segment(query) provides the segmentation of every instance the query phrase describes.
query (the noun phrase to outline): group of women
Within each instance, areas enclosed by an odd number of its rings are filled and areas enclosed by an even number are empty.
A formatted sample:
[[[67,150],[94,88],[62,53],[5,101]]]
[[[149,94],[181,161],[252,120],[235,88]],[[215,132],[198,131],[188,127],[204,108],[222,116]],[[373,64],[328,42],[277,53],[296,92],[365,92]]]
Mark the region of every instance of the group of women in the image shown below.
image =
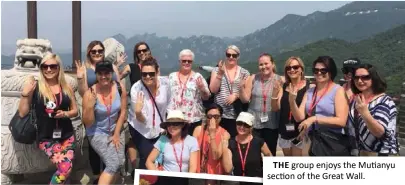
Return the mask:
[[[266,53],[258,57],[258,74],[252,74],[237,64],[241,54],[238,47],[231,45],[225,51],[226,59],[222,60],[212,72],[208,84],[201,74],[192,70],[195,54],[186,48],[179,53],[179,71],[173,72],[167,77],[161,76],[158,62],[152,55],[151,49],[145,41],[136,44],[134,50],[134,63],[121,67],[125,60],[125,55],[118,56],[117,61],[104,61],[104,45],[99,41],[93,41],[88,46],[86,63],[76,62],[79,93],[82,97],[82,117],[89,143],[89,159],[95,175],[102,171],[95,183],[102,184],[111,184],[115,182],[125,161],[125,152],[135,168],[136,150],[139,156],[139,169],[143,169],[258,177],[262,177],[262,156],[276,156],[277,144],[283,149],[284,156],[332,156],[336,155],[385,156],[398,154],[398,144],[395,133],[397,110],[392,98],[385,93],[387,85],[374,66],[360,63],[358,59],[345,60],[342,70],[348,83],[342,86],[333,83],[338,71],[333,59],[328,56],[320,56],[312,64],[311,68],[315,78],[315,84],[310,84],[305,78],[305,63],[298,57],[290,57],[285,63],[283,75],[276,74],[276,65],[271,55]],[[20,117],[28,114],[31,104],[35,104],[38,120],[39,146],[56,166],[57,170],[51,180],[51,184],[64,184],[68,182],[74,156],[75,141],[72,124],[70,118],[77,116],[79,108],[76,104],[74,93],[65,80],[62,62],[57,55],[49,53],[41,60],[39,79],[30,78],[22,91],[19,111]],[[163,177],[159,177],[155,184],[188,184],[188,179]],[[131,140],[126,143],[123,132],[125,123],[129,125]],[[126,77],[129,77],[130,89],[126,89]],[[216,184],[216,181],[206,181],[202,184]]]

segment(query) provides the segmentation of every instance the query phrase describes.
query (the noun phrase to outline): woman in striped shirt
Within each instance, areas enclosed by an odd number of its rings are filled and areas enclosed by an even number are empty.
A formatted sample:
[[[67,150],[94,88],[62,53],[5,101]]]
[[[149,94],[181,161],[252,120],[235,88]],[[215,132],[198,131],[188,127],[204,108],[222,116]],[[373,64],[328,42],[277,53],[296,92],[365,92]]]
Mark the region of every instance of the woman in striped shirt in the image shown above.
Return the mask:
[[[238,65],[238,60],[240,57],[240,51],[238,47],[234,45],[232,45],[227,48],[225,53],[227,58],[225,62],[220,61],[217,67],[212,71],[211,76],[209,88],[211,92],[215,94],[214,101],[223,108],[224,112],[221,121],[220,126],[227,130],[231,137],[231,138],[237,136],[236,125],[236,118],[242,108],[242,104],[239,99],[239,93],[241,85],[242,80],[245,80],[250,74],[247,70],[243,68]]]
[[[396,137],[396,123],[397,111],[396,106],[391,97],[385,94],[387,86],[386,82],[381,78],[376,69],[376,68],[369,64],[361,64],[354,72],[354,76],[352,79],[352,83],[351,87],[353,92],[355,95],[354,101],[350,104],[349,120],[354,126],[361,156],[385,156],[398,154],[398,145]]]

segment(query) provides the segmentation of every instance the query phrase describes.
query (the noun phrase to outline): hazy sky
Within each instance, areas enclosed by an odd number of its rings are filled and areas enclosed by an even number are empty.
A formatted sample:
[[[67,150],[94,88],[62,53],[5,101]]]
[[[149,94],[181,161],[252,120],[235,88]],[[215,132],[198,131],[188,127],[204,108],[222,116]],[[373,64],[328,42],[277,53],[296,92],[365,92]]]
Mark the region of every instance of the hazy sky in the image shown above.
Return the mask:
[[[243,36],[272,24],[287,14],[307,15],[315,11],[329,11],[349,3],[344,1],[334,2],[295,2],[291,1],[279,2],[177,2],[102,2],[88,1],[82,3],[82,44],[84,49],[90,40],[103,40],[110,36],[120,33],[128,38],[136,34],[155,33],[159,36],[178,37],[178,36],[187,37],[193,35],[210,35],[224,37]],[[50,40],[56,52],[66,51],[72,44],[71,1],[67,2],[38,2],[38,36]],[[23,38],[27,36],[26,9],[26,2],[7,2],[1,1],[1,32],[2,54],[9,54],[10,50],[15,53],[15,44],[17,39]]]

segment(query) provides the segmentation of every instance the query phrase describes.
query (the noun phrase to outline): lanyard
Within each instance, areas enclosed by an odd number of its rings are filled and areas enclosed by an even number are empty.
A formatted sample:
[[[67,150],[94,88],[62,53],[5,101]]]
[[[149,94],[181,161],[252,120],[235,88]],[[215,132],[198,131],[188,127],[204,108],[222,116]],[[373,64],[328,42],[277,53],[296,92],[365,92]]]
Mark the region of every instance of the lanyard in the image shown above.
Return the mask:
[[[319,99],[315,102],[317,95],[317,91],[315,87],[315,91],[312,98],[311,104],[309,109],[308,114],[309,115],[310,115],[311,117],[312,113],[313,110],[323,97],[326,94],[330,87],[332,83],[333,82],[329,82],[327,88],[326,87]]]
[[[225,69],[226,75],[229,81],[230,91],[231,96],[233,93],[233,86],[237,73],[238,69],[237,71],[238,67],[236,67],[234,74],[234,78],[235,79],[231,80],[229,74],[228,75],[228,71],[229,70]]]
[[[191,75],[191,73],[188,75],[186,80],[184,84],[184,86],[180,78],[179,71],[177,74],[178,77],[179,85],[181,89],[180,102],[181,100],[180,104],[182,105],[183,103],[183,99],[184,93],[187,87],[187,84]]]
[[[249,141],[249,142],[246,149],[244,157],[242,157],[242,154],[239,142],[238,144],[237,144],[240,157],[242,169],[242,176],[245,176],[245,171],[246,161],[248,153],[250,147],[251,141]]]
[[[180,156],[180,161],[178,158],[176,150],[174,146],[174,144],[172,144],[172,146],[174,153],[176,161],[180,169],[180,172],[182,172],[182,159],[184,146],[184,142],[182,139],[182,148]]]
[[[108,96],[110,100],[110,104],[107,104],[107,102],[104,96],[101,94],[103,102],[104,102],[104,106],[105,106],[107,110],[107,114],[109,123],[108,126],[108,130],[109,130],[111,135],[112,135],[111,126],[111,117],[110,119],[111,114],[112,102],[112,97],[113,85],[111,85],[111,90]]]
[[[56,107],[59,107],[61,105],[62,101],[62,94],[63,92],[61,86],[59,86],[59,102],[58,100],[55,95],[55,94],[52,93],[54,97],[55,101]],[[56,129],[58,129],[58,119],[56,119]]]
[[[263,107],[262,112],[265,113],[266,111],[267,98],[267,94],[272,86],[273,86],[272,83],[273,85],[272,81],[273,83],[273,76],[274,76],[273,74],[271,78],[269,78],[269,80],[271,84],[272,85],[268,85],[267,87],[267,91],[264,84],[264,80],[265,79],[261,78],[261,85],[263,100]]]

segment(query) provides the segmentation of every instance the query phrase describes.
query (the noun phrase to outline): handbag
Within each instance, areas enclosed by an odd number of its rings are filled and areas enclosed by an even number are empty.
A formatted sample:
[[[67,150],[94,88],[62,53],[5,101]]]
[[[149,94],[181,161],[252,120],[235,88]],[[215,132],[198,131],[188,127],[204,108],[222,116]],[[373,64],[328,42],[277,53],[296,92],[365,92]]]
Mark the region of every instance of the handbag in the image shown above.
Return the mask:
[[[37,85],[34,91],[34,94],[32,98],[33,99],[28,114],[23,117],[20,117],[18,109],[16,112],[10,122],[9,126],[8,126],[14,140],[19,143],[26,144],[33,144],[38,139],[37,120],[35,108],[34,97],[35,99],[38,89],[38,82]]]
[[[312,126],[312,129],[309,134],[311,141],[310,147],[308,152],[310,156],[351,156],[351,142],[349,137],[347,127],[344,128],[345,134],[335,132],[328,128],[320,125],[316,129],[315,122]],[[315,116],[316,110],[316,105],[310,114]],[[316,99],[314,97],[314,102]],[[307,119],[309,116],[307,114]]]

